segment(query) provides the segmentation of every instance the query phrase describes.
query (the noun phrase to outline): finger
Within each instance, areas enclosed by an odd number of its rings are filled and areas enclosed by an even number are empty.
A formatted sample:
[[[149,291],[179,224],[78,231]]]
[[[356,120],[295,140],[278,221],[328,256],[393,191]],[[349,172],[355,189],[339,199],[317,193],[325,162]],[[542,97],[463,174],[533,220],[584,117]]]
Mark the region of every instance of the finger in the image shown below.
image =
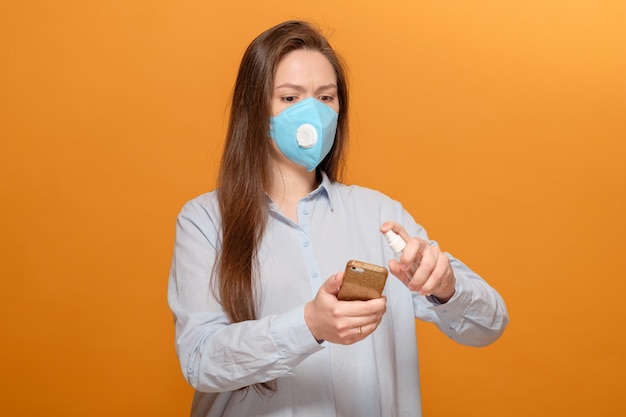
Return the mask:
[[[443,280],[445,276],[445,272],[447,271],[447,258],[444,256],[439,256],[437,263],[433,269],[426,282],[421,286],[421,292],[428,295],[434,293],[444,284]]]
[[[412,291],[417,291],[423,294],[422,288],[431,276],[437,264],[440,254],[437,248],[429,245],[429,246],[423,253],[420,263],[409,284],[409,289]]]
[[[387,298],[384,296],[366,301],[355,300],[351,301],[340,301],[335,310],[337,314],[348,319],[343,325],[344,328],[354,327],[357,325],[378,320],[386,312],[386,304]]]
[[[378,311],[370,316],[361,317],[358,321],[354,321],[356,326],[361,328],[362,335],[365,336],[374,332],[381,322],[384,315],[386,309]]]
[[[433,249],[438,250],[438,247],[432,245],[427,241],[417,237],[413,237],[408,240],[406,245],[399,260],[402,265],[413,274],[422,261],[422,259],[432,253]]]
[[[346,331],[339,334],[339,340],[336,342],[343,345],[351,345],[360,341],[364,339],[368,334],[367,329],[361,326],[357,326],[350,328],[346,329]]]
[[[326,280],[320,289],[325,292],[336,296],[338,293],[343,281],[343,277],[344,273],[340,272],[333,275]]]
[[[388,262],[389,271],[407,287],[413,276],[409,271],[403,270],[399,262],[393,259]]]
[[[409,240],[410,238],[409,234],[406,231],[403,227],[403,226],[396,222],[390,221],[386,221],[381,225],[380,230],[383,234],[389,230],[393,230],[393,231],[401,236],[405,242]]]
[[[356,339],[359,340],[363,339],[373,332],[368,328],[371,326],[367,325],[359,325],[361,326],[357,326],[354,330],[356,331]]]
[[[375,331],[380,323],[380,320],[373,322],[369,322],[358,325],[356,324],[352,327],[346,329],[342,334],[342,338],[345,344],[352,344],[364,339]]]
[[[363,336],[363,331],[362,326],[358,326],[357,329],[357,335],[359,336]],[[367,327],[366,330],[367,332]]]
[[[439,257],[439,261],[435,269],[431,275],[432,279],[429,279],[422,288],[422,291],[427,294],[434,295],[441,300],[446,301],[451,298],[455,291],[455,283],[456,281],[448,257],[444,255]]]

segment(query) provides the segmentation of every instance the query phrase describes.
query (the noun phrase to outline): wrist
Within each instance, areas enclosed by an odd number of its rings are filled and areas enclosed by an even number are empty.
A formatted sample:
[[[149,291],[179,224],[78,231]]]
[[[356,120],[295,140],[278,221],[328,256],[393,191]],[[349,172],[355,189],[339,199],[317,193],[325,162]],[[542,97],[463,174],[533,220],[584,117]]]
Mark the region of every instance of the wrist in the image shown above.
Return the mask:
[[[315,315],[314,315],[312,310],[313,308],[312,301],[305,303],[304,310],[304,319],[309,331],[318,344],[321,344],[324,340],[320,338],[316,335],[316,331],[314,329],[314,323],[313,325]]]

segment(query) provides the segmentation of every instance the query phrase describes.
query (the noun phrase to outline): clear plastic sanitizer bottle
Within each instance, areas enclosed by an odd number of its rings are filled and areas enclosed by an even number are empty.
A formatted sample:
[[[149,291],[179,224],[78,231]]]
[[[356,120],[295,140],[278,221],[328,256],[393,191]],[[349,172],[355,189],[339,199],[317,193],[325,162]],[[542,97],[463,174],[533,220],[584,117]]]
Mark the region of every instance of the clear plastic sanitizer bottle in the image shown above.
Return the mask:
[[[400,263],[400,258],[402,253],[406,246],[406,242],[396,233],[391,229],[384,233],[387,240],[389,247],[394,251],[395,255],[395,259]],[[418,264],[414,262],[408,266],[408,267],[404,272],[408,283],[412,278],[412,274],[417,270]]]
[[[384,233],[390,247],[395,253],[395,257],[398,263],[403,250],[406,246],[406,242],[396,233],[392,230],[388,230],[388,231]],[[441,302],[435,297],[430,294],[426,293],[422,295],[424,295],[429,301],[435,305],[441,304]],[[420,264],[414,261],[413,264],[409,266],[409,270],[415,271]],[[412,278],[411,274],[408,270],[404,272],[409,282]]]

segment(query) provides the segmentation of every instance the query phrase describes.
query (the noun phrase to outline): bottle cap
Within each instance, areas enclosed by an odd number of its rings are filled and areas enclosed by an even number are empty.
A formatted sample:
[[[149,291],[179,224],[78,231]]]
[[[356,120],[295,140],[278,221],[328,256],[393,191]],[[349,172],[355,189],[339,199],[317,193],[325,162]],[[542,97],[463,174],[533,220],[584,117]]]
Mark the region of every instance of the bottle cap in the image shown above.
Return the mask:
[[[393,230],[389,230],[384,233],[390,247],[396,254],[402,252],[406,245],[406,242],[397,234]]]

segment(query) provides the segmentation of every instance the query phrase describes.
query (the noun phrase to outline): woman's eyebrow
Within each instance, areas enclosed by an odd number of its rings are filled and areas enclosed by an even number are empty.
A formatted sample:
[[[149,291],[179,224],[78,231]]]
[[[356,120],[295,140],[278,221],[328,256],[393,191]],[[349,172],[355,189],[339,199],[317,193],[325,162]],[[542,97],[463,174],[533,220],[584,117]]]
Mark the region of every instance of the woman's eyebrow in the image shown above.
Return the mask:
[[[297,84],[289,83],[284,83],[275,87],[275,89],[289,88],[300,92],[306,90],[305,87]],[[323,85],[318,87],[316,91],[317,92],[337,89],[337,84],[335,83],[328,83],[330,84]]]
[[[305,89],[303,86],[291,83],[285,83],[275,87],[275,89],[286,88],[294,89],[298,91],[304,91]]]
[[[317,92],[332,90],[336,90],[337,88],[337,84],[335,83],[331,83],[329,84],[323,85],[317,88]]]

